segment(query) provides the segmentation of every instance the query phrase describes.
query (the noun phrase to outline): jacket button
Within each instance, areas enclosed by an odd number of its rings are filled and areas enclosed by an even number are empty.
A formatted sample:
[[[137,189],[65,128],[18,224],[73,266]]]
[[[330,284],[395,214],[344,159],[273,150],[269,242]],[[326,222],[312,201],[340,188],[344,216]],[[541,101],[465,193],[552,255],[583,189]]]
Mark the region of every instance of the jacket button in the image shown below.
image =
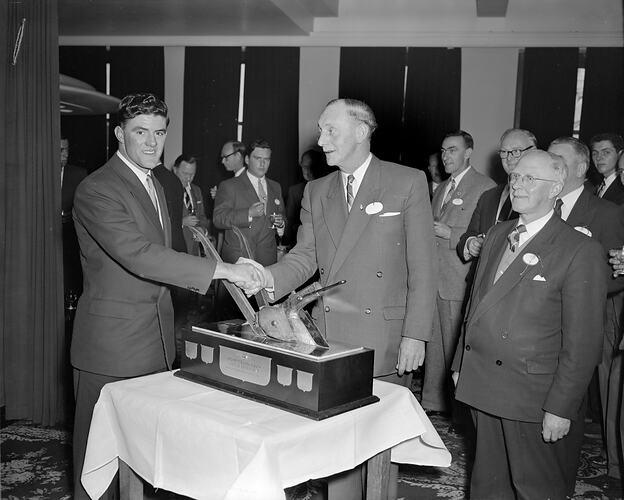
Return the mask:
[[[502,361],[500,360],[496,360],[496,364],[497,366],[501,366],[502,365]]]
[[[326,311],[324,312],[328,312],[330,311],[330,307],[329,306],[325,306],[324,310]]]
[[[470,345],[466,345],[465,349],[466,351],[470,351],[471,350],[471,346]]]
[[[509,332],[506,331],[502,332],[502,337],[503,339],[507,339],[508,335],[508,333]]]
[[[365,314],[370,315],[371,313],[371,309],[369,308],[367,308],[364,310]]]
[[[324,268],[320,268],[320,274],[324,274]]]
[[[382,278],[383,277],[383,273],[380,271],[379,270],[376,274],[376,275],[378,278]]]

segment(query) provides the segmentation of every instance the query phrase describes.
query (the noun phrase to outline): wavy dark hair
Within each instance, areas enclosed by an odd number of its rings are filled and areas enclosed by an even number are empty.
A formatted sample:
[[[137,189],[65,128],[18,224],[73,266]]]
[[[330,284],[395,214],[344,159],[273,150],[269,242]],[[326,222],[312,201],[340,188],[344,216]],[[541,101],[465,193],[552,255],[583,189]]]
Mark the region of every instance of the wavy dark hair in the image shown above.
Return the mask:
[[[125,96],[120,102],[117,115],[119,125],[123,127],[128,120],[140,115],[153,115],[162,116],[167,119],[167,126],[169,122],[168,113],[168,108],[164,101],[160,99],[152,93],[137,93]]]

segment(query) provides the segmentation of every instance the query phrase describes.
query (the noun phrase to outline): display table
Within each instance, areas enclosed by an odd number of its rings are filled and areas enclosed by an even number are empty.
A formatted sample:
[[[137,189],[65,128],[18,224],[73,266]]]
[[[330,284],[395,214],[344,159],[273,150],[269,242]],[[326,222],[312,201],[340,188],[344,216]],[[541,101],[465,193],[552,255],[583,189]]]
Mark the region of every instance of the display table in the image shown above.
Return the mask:
[[[374,380],[373,393],[380,398],[380,402],[320,421],[314,421],[282,410],[174,377],[171,371],[105,385],[94,410],[82,474],[82,484],[92,498],[100,498],[118,470],[120,460],[153,486],[197,499],[284,499],[284,489],[312,478],[322,478],[350,469],[374,457],[371,469],[378,476],[388,469],[383,463],[383,451],[391,449],[392,462],[448,467],[452,458],[421,407],[408,389]],[[127,481],[127,469],[123,467],[123,480]],[[374,477],[368,481],[382,481],[386,478]]]

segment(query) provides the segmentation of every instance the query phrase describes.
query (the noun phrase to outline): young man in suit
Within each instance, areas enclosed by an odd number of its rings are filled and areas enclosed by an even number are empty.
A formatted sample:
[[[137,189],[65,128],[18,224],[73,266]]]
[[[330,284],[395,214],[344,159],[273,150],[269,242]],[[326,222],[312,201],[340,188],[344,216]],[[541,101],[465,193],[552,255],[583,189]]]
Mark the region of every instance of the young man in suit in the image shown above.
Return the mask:
[[[438,282],[435,288],[437,313],[434,317],[432,338],[427,347],[427,355],[421,405],[427,410],[439,412],[447,412],[452,410],[452,382],[450,378],[450,365],[454,354],[463,313],[463,306],[466,289],[466,277],[470,266],[459,259],[456,250],[459,238],[466,230],[477,203],[483,192],[496,185],[493,181],[470,166],[470,159],[474,145],[472,137],[463,130],[447,134],[442,143],[441,156],[445,171],[451,176],[437,188],[432,199],[435,238],[438,262]]]
[[[602,175],[603,179],[597,188],[596,193],[598,197],[611,201],[619,205],[624,204],[624,186],[621,182],[617,173],[617,169],[618,161],[624,149],[624,140],[620,135],[611,133],[605,133],[593,136],[590,141],[592,159],[597,170]]]
[[[473,213],[466,232],[460,237],[457,249],[459,256],[466,262],[478,257],[485,235],[492,226],[501,221],[509,220],[518,216],[511,208],[511,201],[509,195],[509,187],[506,177],[505,182],[484,192],[480,198]],[[508,129],[501,135],[498,152],[504,172],[508,176],[524,153],[537,147],[537,142],[535,137],[530,131],[522,129]]]
[[[71,348],[76,404],[73,435],[75,487],[74,499],[87,499],[88,495],[80,483],[80,479],[92,412],[102,386],[106,383],[170,369],[175,353],[172,304],[167,284],[183,287],[198,293],[205,293],[212,279],[227,279],[233,282],[253,281],[257,271],[251,266],[232,265],[192,256],[172,250],[170,224],[164,193],[159,183],[152,178],[152,171],[160,162],[167,131],[167,105],[152,94],[135,94],[124,97],[119,106],[119,124],[114,131],[119,144],[117,153],[103,166],[85,179],[76,190],[73,214],[81,250],[84,279],[84,291],[78,303]]]
[[[243,249],[232,227],[237,226],[246,238],[255,260],[264,266],[277,262],[277,247],[276,236],[282,236],[285,224],[285,209],[280,184],[266,177],[271,162],[271,147],[266,141],[258,140],[252,144],[246,157],[247,171],[238,176],[221,182],[217,191],[213,216],[213,221],[216,228],[225,230],[222,257],[225,262],[235,263],[239,257],[244,256]]]
[[[608,250],[624,246],[624,222],[621,209],[615,204],[592,194],[590,190],[584,186],[589,163],[589,150],[584,144],[572,137],[561,137],[551,142],[548,151],[561,156],[568,169],[568,175],[559,197],[561,218],[574,228],[596,239],[603,247],[603,258],[608,261]],[[624,276],[614,280],[607,268],[608,296],[604,328],[602,356],[598,368],[598,377],[602,410],[605,445],[607,453],[608,475],[616,479],[621,477],[621,459],[618,442],[619,426],[619,401],[621,397],[622,356],[617,352],[621,334],[619,322],[624,302]]]
[[[182,154],[174,160],[173,168],[173,172],[179,180],[183,188],[182,213],[182,223],[183,233],[186,245],[186,252],[192,255],[199,255],[199,243],[193,239],[193,235],[188,228],[191,227],[200,228],[206,235],[210,229],[210,221],[205,212],[205,205],[200,187],[193,183],[194,178],[197,170],[197,161],[195,157]]]
[[[318,120],[320,135],[318,143],[323,149],[329,166],[337,166],[339,170],[307,184],[303,195],[300,227],[295,247],[276,264],[265,269],[265,286],[274,290],[275,299],[279,299],[306,281],[318,270],[322,286],[343,280],[347,282],[323,295],[312,311],[312,316],[330,344],[334,341],[374,348],[374,376],[384,380],[409,386],[412,372],[422,365],[425,357],[425,343],[430,339],[433,313],[436,262],[434,255],[431,206],[424,172],[380,160],[370,153],[371,135],[377,126],[374,114],[367,104],[353,99],[337,99],[328,104]],[[335,498],[361,498],[357,474],[347,474],[338,481],[330,482],[330,490],[337,489]],[[389,496],[396,492],[397,467],[393,465]]]
[[[502,222],[493,227],[486,237],[481,253],[464,326],[453,364],[456,398],[470,406],[476,429],[476,452],[471,478],[471,497],[482,499],[548,498],[563,499],[573,495],[583,431],[585,393],[594,369],[600,357],[604,309],[607,290],[604,251],[600,243],[569,226],[554,214],[553,206],[566,180],[566,166],[560,157],[540,150],[526,152],[509,177],[513,209],[520,214],[519,220]]]

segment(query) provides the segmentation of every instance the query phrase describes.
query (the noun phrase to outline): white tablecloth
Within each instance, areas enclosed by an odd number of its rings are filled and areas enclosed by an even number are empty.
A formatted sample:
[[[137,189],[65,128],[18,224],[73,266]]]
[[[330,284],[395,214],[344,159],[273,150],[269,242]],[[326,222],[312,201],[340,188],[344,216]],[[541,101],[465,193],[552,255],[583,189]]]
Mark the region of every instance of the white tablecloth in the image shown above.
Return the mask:
[[[320,421],[315,421],[272,407],[174,377],[172,371],[109,384],[104,387],[94,410],[81,482],[92,498],[98,498],[106,490],[118,468],[118,458],[127,463],[136,473],[155,487],[200,499],[284,499],[284,488],[315,478],[325,477],[354,467],[390,447],[392,462],[440,466],[450,466],[450,454],[417,401],[406,388],[374,380],[373,392],[380,398],[380,402]]]

